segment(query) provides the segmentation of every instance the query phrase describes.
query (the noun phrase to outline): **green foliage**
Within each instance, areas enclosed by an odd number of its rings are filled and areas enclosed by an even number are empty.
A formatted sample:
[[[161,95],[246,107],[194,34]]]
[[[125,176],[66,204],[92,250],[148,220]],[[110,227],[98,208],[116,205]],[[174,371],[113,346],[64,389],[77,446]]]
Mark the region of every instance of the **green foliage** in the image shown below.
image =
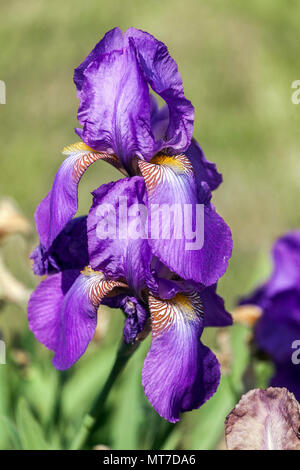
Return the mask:
[[[22,398],[20,398],[16,411],[16,424],[18,432],[18,436],[20,440],[21,448],[25,450],[46,450],[51,447],[46,443],[43,432],[42,428],[32,413],[27,402]]]

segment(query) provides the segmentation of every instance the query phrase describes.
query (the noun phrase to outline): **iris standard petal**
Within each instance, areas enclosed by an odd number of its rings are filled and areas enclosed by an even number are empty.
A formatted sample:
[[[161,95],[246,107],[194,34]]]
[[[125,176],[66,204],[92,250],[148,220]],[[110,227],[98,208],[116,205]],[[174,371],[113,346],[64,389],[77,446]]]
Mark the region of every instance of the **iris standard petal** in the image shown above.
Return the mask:
[[[105,35],[99,42],[91,52],[85,59],[74,71],[74,82],[79,93],[81,90],[84,79],[84,73],[89,64],[104,54],[106,54],[114,50],[122,50],[123,46],[123,35],[122,31],[118,28],[114,28],[106,33]]]
[[[150,99],[148,85],[137,61],[135,47],[130,44],[122,50],[116,50],[108,54],[101,55],[93,60],[86,69],[84,73],[84,79],[80,93],[80,106],[78,112],[78,120],[84,128],[75,130],[86,144],[100,151],[106,151],[116,153],[127,170],[132,174],[131,161],[136,154],[150,159],[154,151],[154,141],[150,126]]]
[[[172,299],[164,301],[149,295],[149,304],[152,321],[152,337],[151,346],[144,363],[142,378],[145,393],[151,404],[161,416],[171,422],[179,421],[179,413],[198,408],[214,394],[218,386],[220,377],[220,366],[214,354],[199,341],[203,328],[203,312],[200,297],[195,293],[191,294],[178,294]]]
[[[121,169],[121,165],[116,156],[97,152],[80,142],[64,149],[63,153],[68,155],[57,172],[52,188],[48,194],[41,202],[36,210],[35,217],[36,224],[41,243],[44,249],[48,250],[56,237],[75,214],[78,207],[78,184],[83,174],[90,165],[98,160],[103,160],[108,162]]]
[[[195,172],[195,175],[199,192],[202,194],[203,191],[202,186],[203,181],[207,184],[210,191],[215,190],[222,182],[222,175],[218,172],[215,164],[207,160],[202,149],[196,140],[193,138],[189,146],[185,152],[185,154],[191,162]],[[169,122],[169,110],[167,104],[159,109],[158,103],[155,97],[151,95],[151,128],[156,140],[158,140],[165,137]]]
[[[156,99],[153,95],[150,95],[151,105],[151,129],[153,134],[156,141],[160,141],[165,138],[169,123],[169,109],[166,104],[159,109],[158,103]]]
[[[126,278],[128,285],[138,294],[146,285],[146,279],[150,272],[150,265],[152,253],[148,244],[145,214],[141,209],[145,209],[145,186],[143,178],[137,176],[130,178],[125,178],[116,182],[105,184],[93,192],[93,204],[88,216],[88,239],[90,263],[93,269],[103,271],[107,277],[115,279]]]
[[[130,27],[125,34],[125,40],[134,44],[140,66],[146,79],[151,87],[167,104],[169,111],[169,123],[163,140],[156,142],[156,151],[166,148],[172,149],[174,152],[181,152],[186,150],[190,144],[193,131],[194,109],[190,101],[185,98],[183,88],[182,80],[175,61],[170,55],[165,44],[158,40],[148,33]]]
[[[232,249],[232,241],[230,229],[216,212],[211,204],[201,204],[198,195],[194,171],[187,157],[183,155],[168,156],[164,155],[158,155],[149,162],[138,160],[139,167],[146,184],[148,200],[148,209],[150,213],[150,234],[149,243],[154,254],[172,271],[184,279],[207,285],[213,284],[225,273]]]

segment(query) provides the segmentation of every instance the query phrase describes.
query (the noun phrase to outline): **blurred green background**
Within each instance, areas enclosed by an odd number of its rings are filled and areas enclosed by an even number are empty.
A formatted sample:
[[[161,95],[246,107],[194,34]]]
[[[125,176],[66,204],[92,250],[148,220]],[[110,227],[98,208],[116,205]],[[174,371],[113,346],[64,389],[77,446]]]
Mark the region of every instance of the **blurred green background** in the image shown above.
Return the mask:
[[[216,162],[225,180],[212,199],[218,211],[231,226],[234,242],[234,251],[228,270],[218,287],[230,310],[238,299],[269,273],[269,250],[275,238],[285,231],[300,226],[298,209],[300,160],[298,155],[300,107],[291,103],[292,81],[300,79],[299,58],[299,29],[300,3],[296,0],[253,0],[249,2],[214,0],[125,1],[79,0],[52,1],[30,0],[0,0],[1,24],[0,80],[4,80],[7,88],[6,105],[0,105],[1,166],[0,179],[0,196],[11,196],[33,225],[33,214],[36,206],[49,189],[63,157],[60,152],[63,147],[79,140],[74,133],[78,103],[72,79],[73,72],[107,30],[117,26],[125,30],[130,26],[148,31],[164,42],[179,65],[187,97],[193,102],[196,112],[194,132],[208,159]],[[51,366],[51,353],[39,345],[27,328],[26,309],[5,304],[0,312],[0,331],[7,344],[7,365],[0,365],[0,448],[70,448],[81,421],[104,382],[112,364],[122,330],[123,319],[120,312],[103,310],[103,329],[86,354],[68,373],[60,374]],[[186,414],[180,423],[174,426],[163,421],[152,409],[144,396],[141,384],[141,366],[149,344],[149,338],[131,361],[111,394],[103,415],[103,422],[94,438],[93,444],[103,444],[115,449],[208,449],[225,447],[222,440],[224,419],[243,391],[243,374],[248,363],[250,330],[237,325],[229,329],[230,341],[214,331],[205,332],[205,338],[225,362],[223,379],[216,396],[199,410]],[[28,254],[38,239],[33,235],[28,239],[13,235],[0,246],[6,264],[18,279],[32,289],[38,282],[30,272]],[[80,185],[80,213],[86,213],[91,203],[90,192],[101,184],[119,178],[118,172],[99,161],[85,174]],[[262,364],[255,368],[256,384],[265,385],[269,371]],[[25,352],[25,360],[20,361],[20,352]]]

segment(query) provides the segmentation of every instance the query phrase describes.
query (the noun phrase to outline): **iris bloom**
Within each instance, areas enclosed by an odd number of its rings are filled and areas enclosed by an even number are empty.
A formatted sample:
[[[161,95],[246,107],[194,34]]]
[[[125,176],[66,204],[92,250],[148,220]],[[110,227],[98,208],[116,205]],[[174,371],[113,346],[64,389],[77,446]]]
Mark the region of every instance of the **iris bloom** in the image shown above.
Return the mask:
[[[294,394],[300,401],[300,371],[297,357],[293,363],[293,354],[297,355],[297,350],[293,349],[297,341],[299,350],[300,330],[300,230],[295,230],[283,236],[275,243],[272,254],[274,267],[273,272],[269,280],[261,286],[253,293],[242,301],[243,304],[253,304],[259,306],[263,312],[255,328],[255,340],[258,347],[268,355],[275,365],[275,373],[271,381],[271,385],[277,387],[285,387]]]
[[[127,343],[136,341],[149,319],[152,326],[151,346],[143,367],[143,385],[149,401],[160,415],[171,422],[178,421],[180,412],[197,408],[213,395],[217,388],[220,376],[219,364],[214,354],[199,341],[205,326],[225,326],[231,324],[231,316],[226,312],[223,301],[216,293],[216,283],[226,270],[232,247],[230,230],[211,203],[211,193],[223,180],[213,163],[207,161],[198,143],[192,139],[194,111],[192,105],[184,96],[182,81],[175,62],[169,54],[166,46],[147,33],[131,28],[124,35],[116,28],[106,34],[75,72],[74,78],[80,103],[78,119],[83,128],[75,129],[82,141],[63,150],[67,156],[57,173],[51,190],[38,206],[35,217],[40,243],[32,255],[35,273],[49,275],[35,290],[29,304],[29,324],[37,339],[54,351],[53,365],[60,370],[73,365],[85,351],[95,332],[98,308],[101,302],[113,307],[120,307],[125,313],[124,339]],[[98,232],[99,208],[110,204],[119,218],[119,203],[124,196],[130,205],[142,204],[146,208],[156,204],[204,205],[204,244],[201,249],[185,250],[187,237],[176,237],[175,218],[171,220],[170,239],[132,236],[101,238]],[[72,219],[77,210],[78,184],[85,170],[97,160],[103,160],[118,168],[125,178],[103,185],[93,192],[93,203],[87,218]],[[160,109],[149,87],[164,100],[165,105]]]

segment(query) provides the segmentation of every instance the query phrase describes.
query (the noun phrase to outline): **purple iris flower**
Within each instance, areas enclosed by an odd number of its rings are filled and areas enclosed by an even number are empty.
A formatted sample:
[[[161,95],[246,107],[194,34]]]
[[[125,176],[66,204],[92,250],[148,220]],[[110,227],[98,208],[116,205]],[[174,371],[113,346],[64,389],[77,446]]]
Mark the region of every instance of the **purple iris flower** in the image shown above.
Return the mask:
[[[223,181],[214,164],[206,160],[198,143],[192,139],[194,111],[192,105],[184,96],[182,81],[175,62],[169,54],[166,46],[147,33],[131,28],[124,35],[117,27],[106,34],[75,72],[74,78],[80,103],[78,119],[83,128],[75,130],[83,141],[63,149],[67,156],[57,173],[51,190],[38,206],[35,216],[40,243],[32,255],[35,274],[49,274],[32,295],[29,304],[29,324],[37,339],[54,352],[53,366],[61,370],[73,365],[85,351],[95,332],[99,303],[123,309],[125,315],[124,338],[126,342],[135,342],[151,321],[152,343],[144,364],[142,382],[149,401],[160,415],[171,422],[178,421],[180,412],[191,410],[200,406],[216,392],[220,376],[219,364],[214,354],[199,341],[204,327],[231,325],[231,317],[225,309],[223,300],[216,294],[217,281],[226,271],[232,248],[231,231],[211,203],[211,193]],[[103,221],[102,207],[106,207],[106,220],[112,220],[120,228],[120,206],[125,198],[128,206],[149,208],[153,206],[178,204],[193,207],[202,204],[204,213],[204,245],[197,249],[185,250],[188,236],[177,237],[175,216],[169,220],[169,237],[148,237],[142,229],[138,237],[130,224],[125,235],[102,237],[98,227]],[[104,160],[119,169],[125,177],[118,181],[103,185],[93,192],[93,203],[87,218],[73,219],[78,207],[78,184],[85,170],[97,160]],[[149,91],[149,87],[166,102],[160,109]]]
[[[274,268],[270,279],[249,296],[242,301],[243,304],[254,304],[259,306],[263,312],[255,327],[255,342],[261,350],[268,354],[275,366],[275,373],[271,380],[271,385],[277,387],[285,387],[295,394],[296,398],[300,400],[300,366],[297,358],[293,362],[293,354],[297,355],[296,345],[299,350],[300,340],[300,229],[290,232],[278,239],[273,248],[272,256]]]

